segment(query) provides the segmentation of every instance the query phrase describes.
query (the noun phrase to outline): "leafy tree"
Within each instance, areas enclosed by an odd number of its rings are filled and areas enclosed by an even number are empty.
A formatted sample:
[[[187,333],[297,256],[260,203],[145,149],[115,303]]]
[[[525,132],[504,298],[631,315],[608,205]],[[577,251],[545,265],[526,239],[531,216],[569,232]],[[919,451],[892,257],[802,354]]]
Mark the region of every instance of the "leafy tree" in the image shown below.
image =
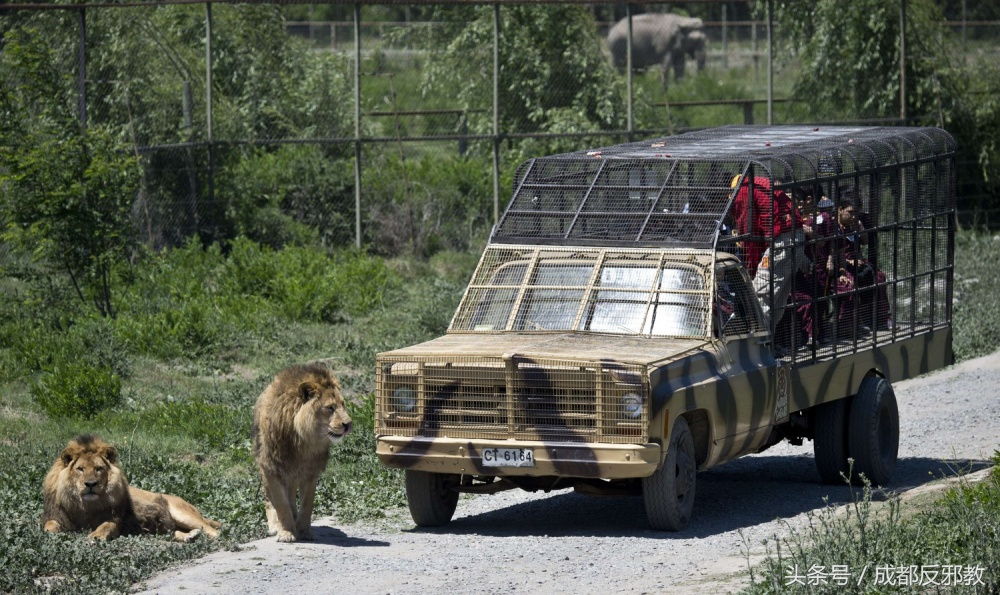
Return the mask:
[[[577,132],[623,128],[620,105],[624,92],[622,84],[601,49],[601,41],[591,12],[579,5],[512,5],[500,9],[499,53],[500,71],[499,95],[501,130],[524,132]],[[426,37],[420,40],[427,49],[435,52],[435,58],[424,70],[424,92],[444,93],[456,97],[459,107],[492,109],[493,29],[493,8],[443,5],[434,7],[433,19],[440,25],[426,28]],[[492,115],[486,113],[470,120],[470,132],[492,133]]]
[[[342,205],[353,205],[352,174],[342,164],[354,156],[349,145],[281,145],[285,140],[352,136],[349,61],[340,55],[311,52],[305,42],[287,34],[280,6],[263,4],[215,5],[212,14],[213,141],[213,154],[204,146],[183,146],[183,142],[207,142],[205,71],[205,11],[203,6],[166,6],[129,10],[103,10],[88,31],[88,56],[103,81],[129,81],[94,89],[91,100],[102,107],[96,111],[138,146],[179,145],[145,153],[142,212],[151,244],[174,245],[195,232],[207,243],[243,234],[278,246],[291,238],[302,238],[302,226],[311,227],[324,242],[340,243]],[[214,193],[209,197],[209,176],[214,176]],[[185,92],[191,100],[185,108]]]
[[[41,265],[68,274],[81,301],[92,302],[102,316],[115,316],[112,291],[115,264],[129,257],[137,245],[130,216],[139,181],[138,161],[104,128],[82,130],[68,108],[73,102],[58,68],[55,53],[36,30],[26,29],[7,33],[4,51],[0,56],[0,114],[0,157],[5,166],[0,172],[0,210],[4,224],[3,239],[32,254]]]
[[[788,43],[788,56],[801,62],[801,72],[794,86],[794,96],[812,109],[814,117],[851,119],[898,117],[900,110],[900,0],[858,0],[849,4],[833,0],[802,1],[798,0],[775,1],[775,20],[781,25],[781,34],[776,43]],[[933,113],[943,86],[951,85],[951,78],[946,78],[947,58],[942,42],[944,31],[940,24],[942,17],[938,8],[931,0],[907,0],[906,46],[907,114]],[[763,3],[758,3],[757,12],[764,11]]]
[[[303,236],[303,226],[327,244],[350,243],[354,234],[345,234],[343,220],[353,221],[352,146],[343,144],[302,145],[281,143],[288,140],[353,136],[350,94],[350,61],[339,55],[311,52],[303,41],[287,34],[279,5],[215,5],[213,9],[213,150],[202,144],[208,140],[205,77],[205,6],[199,5],[133,7],[87,11],[87,98],[89,130],[103,130],[133,157],[142,154],[141,183],[133,207],[138,228],[152,247],[172,246],[197,233],[207,244],[242,234],[277,245]],[[34,38],[46,37],[49,68],[21,67],[33,80],[30,91],[3,89],[13,113],[0,127],[12,141],[20,144],[21,130],[55,119],[65,126],[76,117],[77,86],[74,70],[78,50],[76,16],[65,11],[22,12],[17,20],[0,23],[0,30],[23,36],[30,29]],[[42,96],[41,108],[34,106],[34,95]]]
[[[899,53],[901,0],[859,0],[846,4],[837,0],[780,0],[775,2],[776,20],[781,26],[780,43],[787,43],[791,52],[786,55],[801,62],[801,70],[793,92],[810,117],[818,120],[895,118],[900,116],[900,92]],[[990,197],[981,204],[1000,202],[1000,151],[995,132],[1000,123],[1000,103],[996,98],[1000,92],[1000,68],[984,61],[956,60],[949,48],[958,47],[953,34],[943,26],[944,17],[938,4],[930,0],[906,0],[906,112],[909,123],[943,127],[955,136],[958,146],[959,179],[965,184],[964,196]],[[758,3],[758,14],[765,8]]]

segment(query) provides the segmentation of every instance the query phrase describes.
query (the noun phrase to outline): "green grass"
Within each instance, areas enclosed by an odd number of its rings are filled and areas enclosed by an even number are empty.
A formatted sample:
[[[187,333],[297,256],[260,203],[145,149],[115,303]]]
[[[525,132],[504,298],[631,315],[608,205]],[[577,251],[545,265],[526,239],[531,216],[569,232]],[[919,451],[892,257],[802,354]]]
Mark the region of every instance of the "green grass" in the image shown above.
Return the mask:
[[[955,330],[953,343],[957,360],[964,360],[992,353],[1000,344],[1000,280],[994,260],[1000,252],[1000,234],[966,233],[956,235],[955,296],[953,320]]]
[[[315,515],[334,515],[339,522],[376,518],[405,503],[400,473],[381,467],[374,454],[373,414],[374,354],[428,339],[444,331],[476,262],[479,252],[441,253],[429,259],[382,260],[351,251],[326,252],[298,247],[275,251],[240,240],[227,253],[193,244],[136,263],[128,286],[122,278],[118,319],[103,320],[62,294],[59,286],[3,277],[0,304],[0,511],[0,592],[122,592],[161,569],[221,549],[236,549],[266,533],[260,480],[252,460],[249,434],[253,401],[278,370],[290,364],[319,358],[329,362],[342,383],[357,430],[333,449],[331,463],[319,485]],[[123,469],[135,486],[180,495],[225,525],[220,539],[178,547],[161,536],[131,537],[91,546],[82,534],[48,535],[39,528],[42,479],[66,441],[80,433],[97,433],[120,448]],[[1000,346],[1000,280],[986,267],[1000,258],[1000,238],[967,232],[959,233],[956,270],[955,347],[959,360],[982,355]],[[101,409],[101,386],[81,394],[65,391],[61,414],[48,414],[35,386],[68,386],[95,369],[112,371],[121,382],[119,404]],[[956,492],[954,504],[997,500],[994,493]],[[95,405],[86,417],[73,415],[77,405]],[[940,547],[964,547],[961,541],[941,542]],[[938,514],[960,514],[943,507]]]
[[[1000,454],[998,450],[993,459],[994,465],[985,480],[977,483],[962,482],[936,501],[919,508],[905,504],[896,496],[890,496],[886,502],[879,502],[881,494],[867,487],[855,494],[854,502],[843,507],[829,506],[810,516],[810,522],[804,530],[791,530],[789,536],[763,542],[769,556],[760,566],[750,569],[752,584],[744,593],[755,595],[782,593],[808,593],[813,594],[927,592],[967,593],[997,593],[1000,586]],[[753,544],[745,544],[748,552]],[[956,574],[956,566],[964,569]]]
[[[221,549],[235,549],[266,534],[261,482],[253,462],[249,435],[253,402],[277,371],[290,364],[317,359],[327,360],[341,380],[356,430],[332,449],[331,464],[319,483],[315,515],[334,515],[341,523],[382,516],[385,510],[405,504],[399,472],[381,467],[374,453],[373,415],[374,355],[379,351],[428,339],[444,331],[478,255],[446,252],[426,261],[385,261],[349,252],[337,253],[274,251],[238,242],[224,258],[219,250],[188,246],[139,263],[137,278],[122,298],[118,320],[95,319],[84,308],[64,307],[59,317],[37,302],[38,289],[9,278],[4,281],[11,289],[0,302],[0,364],[0,511],[0,592],[122,592],[162,568]],[[97,433],[120,448],[122,466],[132,485],[179,495],[225,525],[220,539],[178,547],[162,536],[128,537],[93,546],[80,534],[49,535],[40,529],[43,477],[68,440],[79,433]],[[49,416],[35,386],[52,386],[84,379],[96,365],[121,370],[120,403],[101,409],[101,394],[62,392],[66,399]],[[79,367],[67,379],[58,372],[70,360]],[[73,414],[86,404],[97,408],[82,415]],[[99,350],[94,337],[107,342]]]

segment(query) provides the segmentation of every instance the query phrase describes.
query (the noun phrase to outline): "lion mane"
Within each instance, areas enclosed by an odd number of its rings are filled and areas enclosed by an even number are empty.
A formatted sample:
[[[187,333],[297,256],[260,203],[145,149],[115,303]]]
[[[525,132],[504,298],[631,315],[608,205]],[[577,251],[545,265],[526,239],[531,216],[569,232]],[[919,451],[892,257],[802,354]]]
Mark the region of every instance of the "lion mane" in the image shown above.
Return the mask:
[[[130,486],[126,477],[119,466],[117,449],[97,436],[81,435],[71,440],[52,465],[43,483],[44,506],[41,522],[42,528],[47,532],[90,531],[89,538],[104,541],[123,535],[158,534],[171,534],[174,541],[183,542],[193,541],[203,532],[214,539],[222,525],[216,521],[205,518],[196,507],[176,496],[151,492]]]
[[[261,393],[254,407],[252,434],[255,459],[260,469],[264,487],[269,535],[276,535],[279,542],[314,539],[311,527],[312,508],[317,481],[327,464],[330,446],[351,432],[352,421],[346,410],[338,381],[325,365],[318,363],[291,366],[278,373],[270,385]]]

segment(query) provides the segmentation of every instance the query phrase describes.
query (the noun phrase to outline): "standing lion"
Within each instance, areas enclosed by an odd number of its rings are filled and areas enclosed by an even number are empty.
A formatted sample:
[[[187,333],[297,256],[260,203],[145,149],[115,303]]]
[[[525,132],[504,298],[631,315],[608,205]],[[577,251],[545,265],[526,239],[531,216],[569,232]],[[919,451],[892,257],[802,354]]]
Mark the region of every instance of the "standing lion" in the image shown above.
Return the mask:
[[[268,533],[276,536],[279,542],[314,539],[311,527],[312,510],[317,480],[327,464],[330,445],[349,433],[352,425],[337,380],[328,368],[318,362],[290,367],[281,371],[259,397],[254,408],[252,432],[255,458],[260,468],[265,492]]]
[[[117,449],[96,436],[82,435],[72,439],[54,462],[43,483],[44,507],[41,522],[43,530],[51,532],[90,530],[89,538],[108,541],[122,535],[136,535],[150,533],[168,533],[178,542],[191,542],[203,532],[215,539],[221,524],[216,521],[205,518],[196,507],[177,496],[150,492],[130,486],[119,466]]]

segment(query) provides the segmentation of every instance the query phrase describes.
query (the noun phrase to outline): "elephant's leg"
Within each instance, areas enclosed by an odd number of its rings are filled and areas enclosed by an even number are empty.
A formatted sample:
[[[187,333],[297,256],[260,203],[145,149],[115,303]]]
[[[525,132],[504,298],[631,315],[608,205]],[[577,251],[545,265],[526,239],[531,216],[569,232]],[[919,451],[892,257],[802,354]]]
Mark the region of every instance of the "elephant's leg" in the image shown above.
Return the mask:
[[[671,60],[675,81],[679,81],[685,76],[686,56],[684,50],[674,51],[671,56]]]

